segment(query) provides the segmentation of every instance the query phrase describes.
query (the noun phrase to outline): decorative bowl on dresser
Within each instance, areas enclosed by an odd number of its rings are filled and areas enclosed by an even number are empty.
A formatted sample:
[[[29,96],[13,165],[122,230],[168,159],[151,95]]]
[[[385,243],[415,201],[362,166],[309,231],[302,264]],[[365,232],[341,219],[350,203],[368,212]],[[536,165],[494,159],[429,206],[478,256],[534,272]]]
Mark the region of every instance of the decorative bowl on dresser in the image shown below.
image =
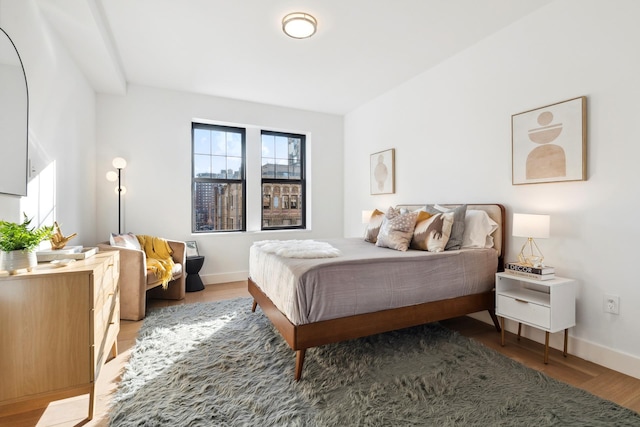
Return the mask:
[[[88,419],[92,419],[94,414],[95,384],[102,366],[110,355],[115,357],[117,353],[117,336],[120,328],[119,303],[119,251],[101,252],[90,258],[74,262],[62,267],[56,267],[50,264],[40,264],[30,272],[6,277],[0,277],[0,347],[2,354],[0,358],[0,416],[13,414],[57,400],[89,393]]]

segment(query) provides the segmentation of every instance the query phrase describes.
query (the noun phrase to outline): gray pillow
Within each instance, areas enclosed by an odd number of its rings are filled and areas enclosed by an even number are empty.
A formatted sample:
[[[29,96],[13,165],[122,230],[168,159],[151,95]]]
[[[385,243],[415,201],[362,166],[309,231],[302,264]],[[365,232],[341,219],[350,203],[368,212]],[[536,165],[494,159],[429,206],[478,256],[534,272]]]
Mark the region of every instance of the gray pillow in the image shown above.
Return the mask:
[[[394,249],[401,251],[407,251],[414,231],[416,220],[418,216],[418,212],[408,212],[400,215],[400,211],[390,207],[382,222],[376,242],[376,246]]]
[[[463,237],[465,226],[465,220],[467,205],[466,204],[450,209],[445,208],[445,210],[437,209],[435,205],[427,205],[426,208],[427,212],[434,214],[442,212],[453,212],[454,216],[453,223],[449,240],[446,245],[445,250],[456,250],[461,249],[463,242]]]

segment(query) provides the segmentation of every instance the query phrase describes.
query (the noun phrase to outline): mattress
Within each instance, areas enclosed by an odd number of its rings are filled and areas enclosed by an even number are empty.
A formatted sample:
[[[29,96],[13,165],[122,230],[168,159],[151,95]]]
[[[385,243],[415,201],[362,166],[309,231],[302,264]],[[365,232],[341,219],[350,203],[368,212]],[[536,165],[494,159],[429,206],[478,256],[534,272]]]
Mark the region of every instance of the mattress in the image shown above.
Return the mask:
[[[438,253],[414,250],[404,252],[378,247],[359,238],[320,239],[341,251],[340,257],[303,259],[282,257],[262,250],[255,245],[250,248],[250,277],[292,323],[298,325],[366,313],[486,292],[493,289],[498,263],[498,252],[494,249],[465,249]]]

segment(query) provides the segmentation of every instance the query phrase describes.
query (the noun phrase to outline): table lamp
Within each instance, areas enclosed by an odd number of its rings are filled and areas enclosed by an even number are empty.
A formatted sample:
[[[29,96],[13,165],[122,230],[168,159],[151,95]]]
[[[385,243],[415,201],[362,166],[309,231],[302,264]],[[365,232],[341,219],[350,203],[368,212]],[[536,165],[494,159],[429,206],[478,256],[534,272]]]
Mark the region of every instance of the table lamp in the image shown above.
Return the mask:
[[[549,238],[550,226],[550,216],[546,215],[526,214],[514,213],[513,218],[513,228],[512,235],[516,237],[526,237],[527,241],[524,243],[518,256],[519,262],[524,265],[536,267],[544,267],[544,257],[537,244],[535,243],[534,238]]]
[[[370,222],[371,216],[373,212],[372,210],[363,210],[361,220],[362,218],[362,224],[367,224]]]

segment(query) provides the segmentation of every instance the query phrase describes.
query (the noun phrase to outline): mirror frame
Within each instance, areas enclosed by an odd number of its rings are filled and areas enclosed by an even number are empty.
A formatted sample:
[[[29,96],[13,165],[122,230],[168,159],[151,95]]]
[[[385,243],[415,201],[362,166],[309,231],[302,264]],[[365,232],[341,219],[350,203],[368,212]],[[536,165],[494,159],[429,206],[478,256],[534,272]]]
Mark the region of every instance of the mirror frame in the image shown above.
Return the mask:
[[[20,177],[22,182],[18,186],[14,185],[16,181],[13,176],[7,176],[0,177],[0,194],[20,196],[26,196],[29,176],[29,151],[28,147],[29,135],[29,93],[25,69],[23,62],[16,46],[12,39],[4,29],[0,28],[0,38],[4,34],[13,48],[18,59],[24,80],[26,101],[26,116],[24,134],[24,159],[2,159],[6,162],[19,163],[23,163],[24,167],[24,174]],[[0,135],[0,142],[4,136]],[[8,180],[11,184],[7,186]]]

